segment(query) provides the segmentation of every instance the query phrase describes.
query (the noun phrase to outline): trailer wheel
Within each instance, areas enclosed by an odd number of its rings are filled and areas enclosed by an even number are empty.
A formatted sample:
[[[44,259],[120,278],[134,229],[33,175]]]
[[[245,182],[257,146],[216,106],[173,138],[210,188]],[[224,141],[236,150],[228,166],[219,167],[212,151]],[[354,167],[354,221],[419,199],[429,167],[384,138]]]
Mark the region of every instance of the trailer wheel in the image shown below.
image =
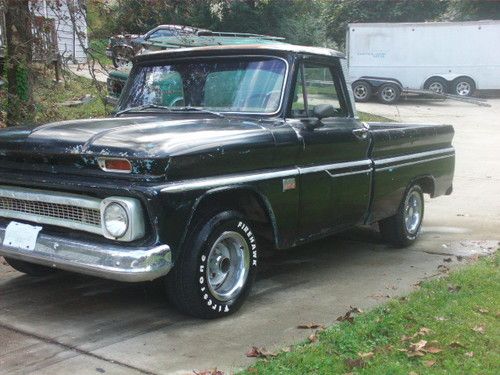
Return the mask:
[[[424,200],[422,188],[417,184],[413,184],[408,188],[398,209],[396,215],[390,217],[379,221],[379,226],[381,234],[385,241],[397,247],[406,247],[415,242],[420,232],[422,222],[424,213]]]
[[[453,94],[461,96],[472,96],[475,90],[475,83],[471,78],[467,77],[460,77],[456,79],[455,79],[452,84],[453,90]]]
[[[393,83],[386,83],[381,86],[380,87],[378,91],[378,98],[381,103],[386,104],[392,104],[397,103],[399,99],[401,94],[401,90],[399,86],[397,84]]]
[[[424,89],[432,91],[439,94],[443,94],[448,92],[448,82],[444,79],[440,77],[430,77],[424,84]]]
[[[364,81],[357,81],[352,84],[352,86],[354,98],[356,102],[365,102],[369,101],[372,95],[372,90],[371,86],[368,82]]]

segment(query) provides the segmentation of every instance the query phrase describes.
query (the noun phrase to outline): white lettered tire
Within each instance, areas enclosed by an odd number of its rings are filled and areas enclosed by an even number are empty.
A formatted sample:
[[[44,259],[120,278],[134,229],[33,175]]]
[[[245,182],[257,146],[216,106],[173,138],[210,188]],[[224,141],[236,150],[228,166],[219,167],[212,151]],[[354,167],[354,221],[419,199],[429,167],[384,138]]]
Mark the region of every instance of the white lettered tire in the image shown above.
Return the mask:
[[[250,292],[257,271],[258,248],[257,239],[249,221],[235,211],[229,210],[217,213],[207,219],[202,219],[194,227],[187,239],[186,243],[173,268],[166,278],[166,287],[169,298],[178,309],[184,313],[197,317],[207,319],[223,317],[237,311],[241,306]]]

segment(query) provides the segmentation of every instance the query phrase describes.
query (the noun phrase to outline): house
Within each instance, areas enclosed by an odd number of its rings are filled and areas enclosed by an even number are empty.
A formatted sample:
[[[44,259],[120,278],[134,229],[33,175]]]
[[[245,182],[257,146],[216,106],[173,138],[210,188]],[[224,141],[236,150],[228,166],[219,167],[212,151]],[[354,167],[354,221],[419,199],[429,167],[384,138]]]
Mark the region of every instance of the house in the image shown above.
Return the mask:
[[[41,39],[43,45],[51,51],[55,49],[64,61],[79,63],[85,63],[87,59],[85,51],[88,46],[85,0],[31,0],[31,9],[34,15],[33,24],[33,33],[35,40]],[[3,50],[5,43],[5,17],[4,10],[0,8],[0,50]],[[34,53],[35,59],[47,59],[47,57],[41,57],[41,53],[37,50],[35,44]]]

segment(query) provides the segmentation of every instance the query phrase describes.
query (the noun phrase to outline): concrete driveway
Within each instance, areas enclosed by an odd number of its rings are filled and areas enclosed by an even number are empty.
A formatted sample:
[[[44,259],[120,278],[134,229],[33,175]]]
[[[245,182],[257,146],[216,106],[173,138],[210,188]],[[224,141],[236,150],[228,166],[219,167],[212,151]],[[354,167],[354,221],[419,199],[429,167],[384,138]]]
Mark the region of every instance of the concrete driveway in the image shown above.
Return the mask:
[[[464,263],[467,256],[492,252],[498,247],[500,220],[500,165],[498,158],[500,139],[500,99],[492,99],[492,108],[484,108],[465,103],[416,100],[404,102],[396,107],[369,103],[360,105],[358,109],[410,122],[448,123],[455,125],[456,135],[457,162],[454,195],[427,202],[422,238],[413,248],[396,251],[381,243],[377,232],[371,228],[360,228],[341,235],[289,251],[270,254],[261,264],[262,268],[254,292],[240,312],[226,319],[215,321],[198,321],[179,315],[165,301],[160,285],[154,283],[131,285],[66,274],[40,279],[33,279],[22,275],[0,264],[0,374],[163,374],[171,373],[186,374],[216,367],[223,370],[235,370],[254,362],[244,354],[252,346],[265,347],[269,350],[276,350],[306,338],[311,332],[295,328],[298,324],[312,322],[331,324],[351,306],[366,309],[413,290],[418,281],[439,275],[438,265],[453,267]]]

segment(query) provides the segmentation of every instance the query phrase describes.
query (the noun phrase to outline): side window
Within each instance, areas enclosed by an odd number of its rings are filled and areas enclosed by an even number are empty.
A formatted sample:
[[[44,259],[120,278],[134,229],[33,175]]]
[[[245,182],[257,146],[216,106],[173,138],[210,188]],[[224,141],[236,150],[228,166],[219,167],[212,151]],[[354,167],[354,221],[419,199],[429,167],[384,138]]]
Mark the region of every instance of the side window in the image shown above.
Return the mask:
[[[304,63],[299,72],[297,78],[297,83],[295,87],[294,100],[292,106],[292,117],[312,117],[314,109],[317,105],[332,105],[336,113],[336,117],[344,117],[348,114],[343,100],[341,100],[339,79],[334,73],[334,69],[329,66],[310,63]]]

